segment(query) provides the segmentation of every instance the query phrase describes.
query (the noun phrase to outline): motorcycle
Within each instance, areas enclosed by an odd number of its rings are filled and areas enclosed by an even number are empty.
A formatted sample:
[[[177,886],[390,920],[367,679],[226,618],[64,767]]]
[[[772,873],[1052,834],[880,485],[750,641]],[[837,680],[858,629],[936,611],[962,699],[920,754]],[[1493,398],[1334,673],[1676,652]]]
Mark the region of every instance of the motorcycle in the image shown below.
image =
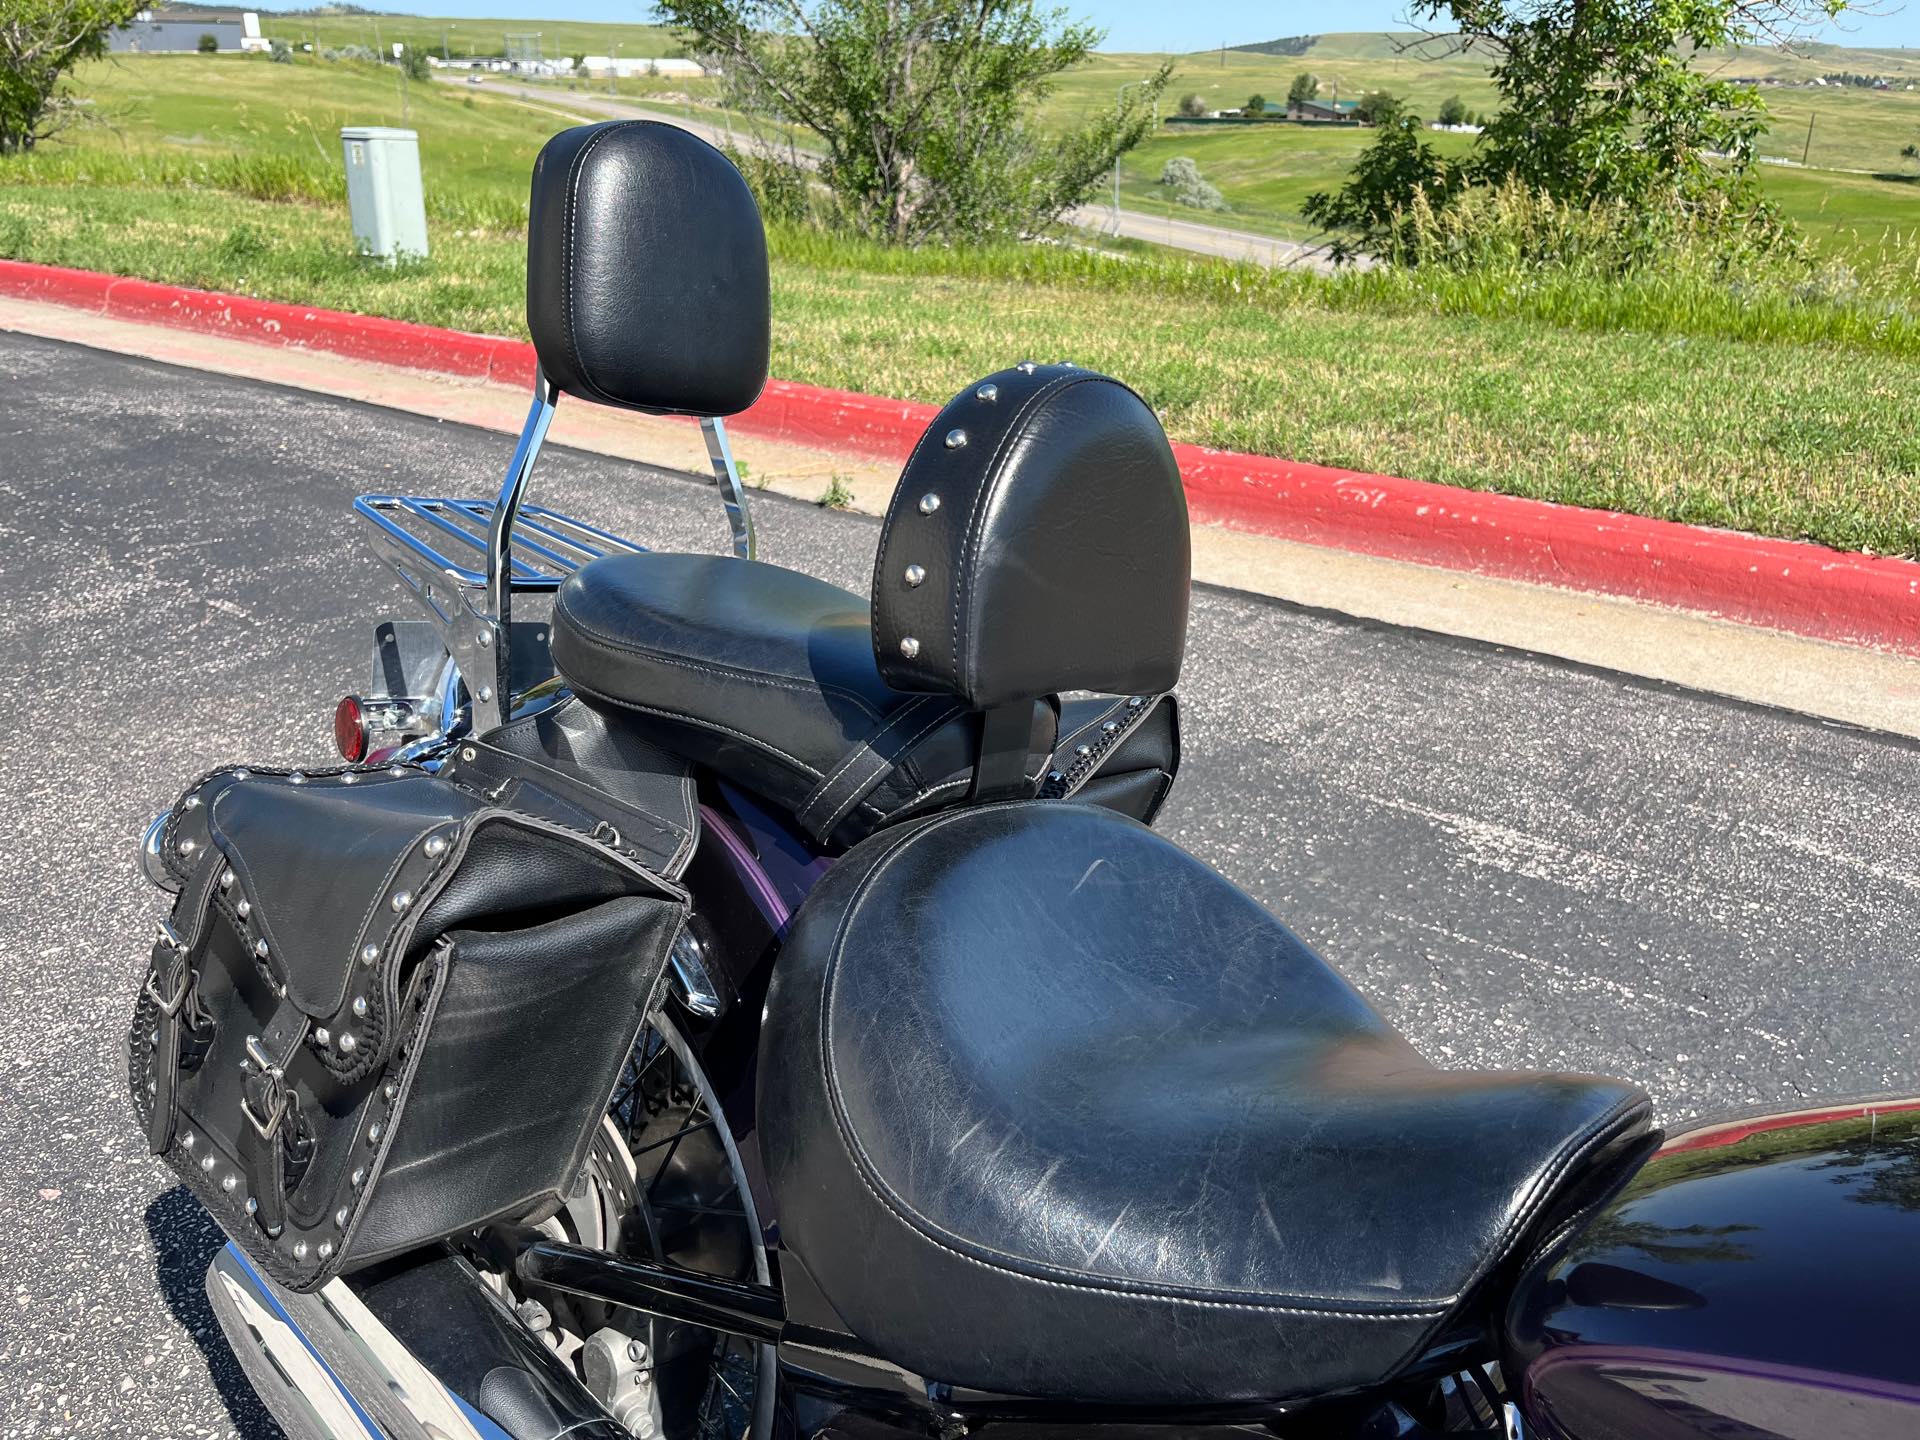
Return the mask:
[[[295,1440],[766,1440],[770,1437],[1151,1436],[1851,1437],[1920,1434],[1920,1097],[1885,1097],[1659,1131],[1638,1088],[1595,1076],[1437,1070],[1264,908],[1150,828],[1179,768],[1177,699],[1190,582],[1186,506],[1171,451],[1151,411],[1123,384],[1072,365],[1015,364],[966,389],[940,412],[908,461],[884,524],[870,597],[762,563],[725,426],[764,386],[770,322],[765,237],[748,187],[721,153],[667,124],[624,120],[562,132],[538,159],[530,201],[528,319],[540,365],[532,408],[497,497],[361,496],[373,551],[426,613],[375,626],[372,686],[335,707],[338,769],[222,767],[154,821],[142,845],[146,875],[175,896],[129,1030],[130,1080],[142,1129],[232,1236],[206,1274],[214,1315],[265,1405]],[[731,555],[665,555],[526,498],[560,396],[699,420],[732,539]]]

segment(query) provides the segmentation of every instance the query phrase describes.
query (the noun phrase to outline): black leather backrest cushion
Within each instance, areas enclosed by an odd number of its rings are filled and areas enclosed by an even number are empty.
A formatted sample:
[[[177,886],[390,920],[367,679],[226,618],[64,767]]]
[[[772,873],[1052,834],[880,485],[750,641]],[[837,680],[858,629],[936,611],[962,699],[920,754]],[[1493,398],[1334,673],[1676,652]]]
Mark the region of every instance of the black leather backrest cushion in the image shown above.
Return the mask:
[[[529,328],[545,375],[563,391],[584,399],[658,413],[728,416],[753,404],[767,380],[770,326],[769,283],[764,231],[754,199],[736,168],[713,146],[674,125],[635,120],[576,127],[552,137],[535,162],[530,203],[527,304]]]
[[[1123,694],[1164,691],[1175,685],[1183,657],[1190,587],[1190,544],[1184,490],[1165,434],[1144,401],[1116,380],[1070,365],[1017,367],[988,377],[952,400],[933,422],[907,463],[885,521],[872,592],[873,638],[881,676],[896,690],[952,694],[977,709],[1077,689]]]

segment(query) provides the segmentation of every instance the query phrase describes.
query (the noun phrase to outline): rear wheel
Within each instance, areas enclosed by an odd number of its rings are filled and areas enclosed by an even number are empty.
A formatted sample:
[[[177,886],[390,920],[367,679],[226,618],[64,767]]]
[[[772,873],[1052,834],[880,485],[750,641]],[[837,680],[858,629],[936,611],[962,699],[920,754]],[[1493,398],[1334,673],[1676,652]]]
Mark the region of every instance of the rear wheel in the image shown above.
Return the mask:
[[[543,1227],[569,1243],[647,1259],[686,1270],[732,1280],[769,1283],[769,1268],[749,1187],[713,1087],[682,1033],[668,1016],[652,1015],[627,1063],[569,1204]],[[568,1361],[607,1411],[640,1440],[763,1440],[771,1432],[775,1365],[773,1348],[682,1323],[546,1291],[529,1292],[516,1278],[498,1277],[503,1293],[522,1319]]]

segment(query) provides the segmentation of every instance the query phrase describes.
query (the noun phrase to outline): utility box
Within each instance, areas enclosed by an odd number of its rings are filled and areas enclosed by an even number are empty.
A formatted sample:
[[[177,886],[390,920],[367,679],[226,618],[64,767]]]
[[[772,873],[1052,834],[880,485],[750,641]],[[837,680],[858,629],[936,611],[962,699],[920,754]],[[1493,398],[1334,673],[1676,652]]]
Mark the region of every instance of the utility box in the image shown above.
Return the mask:
[[[400,257],[425,258],[428,248],[417,131],[366,125],[341,129],[352,230],[360,253],[393,263]]]

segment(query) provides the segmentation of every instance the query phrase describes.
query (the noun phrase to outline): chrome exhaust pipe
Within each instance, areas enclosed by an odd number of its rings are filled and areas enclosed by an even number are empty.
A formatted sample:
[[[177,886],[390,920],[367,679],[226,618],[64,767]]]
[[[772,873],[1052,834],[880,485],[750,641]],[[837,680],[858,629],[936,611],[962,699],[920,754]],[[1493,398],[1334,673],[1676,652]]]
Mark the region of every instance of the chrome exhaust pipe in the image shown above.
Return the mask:
[[[291,1293],[262,1275],[231,1242],[217,1252],[206,1273],[206,1290],[217,1321],[258,1395],[292,1440],[510,1440],[505,1431],[459,1400],[372,1313],[339,1278],[309,1296]]]

